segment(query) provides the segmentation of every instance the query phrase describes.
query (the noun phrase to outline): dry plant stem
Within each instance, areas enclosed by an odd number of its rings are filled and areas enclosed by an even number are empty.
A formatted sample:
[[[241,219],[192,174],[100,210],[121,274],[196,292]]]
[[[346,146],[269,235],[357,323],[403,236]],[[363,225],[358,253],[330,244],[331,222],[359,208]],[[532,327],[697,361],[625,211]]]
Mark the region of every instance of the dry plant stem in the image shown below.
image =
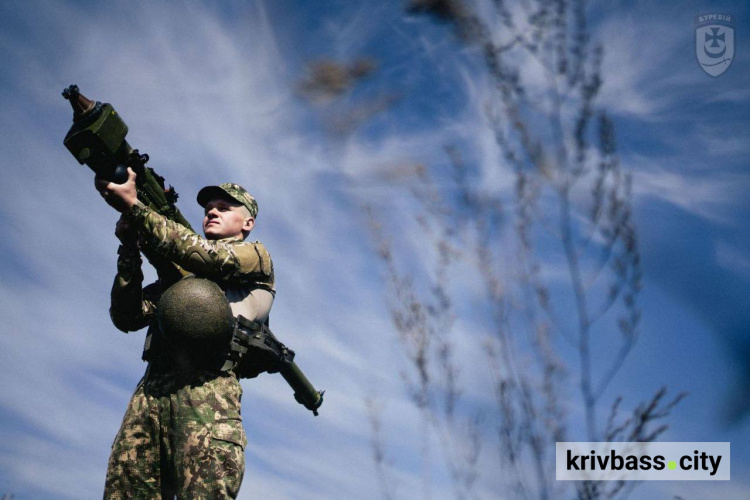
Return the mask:
[[[601,82],[602,49],[590,44],[583,0],[520,0],[515,3],[493,0],[498,24],[506,30],[493,34],[491,20],[477,15],[466,0],[412,0],[410,10],[454,27],[460,44],[477,48],[495,92],[487,108],[487,120],[502,154],[497,166],[501,176],[510,170],[516,181],[512,199],[502,201],[514,209],[503,211],[500,196],[482,186],[482,169],[463,161],[459,145],[445,148],[452,171],[432,178],[432,167],[417,166],[411,191],[420,208],[414,216],[425,237],[419,252],[436,262],[419,275],[400,271],[399,257],[374,216],[368,219],[389,287],[389,310],[408,364],[401,377],[418,413],[422,431],[420,453],[424,497],[432,495],[430,438],[436,435],[456,498],[472,498],[479,475],[481,425],[465,416],[469,409],[462,395],[461,369],[453,352],[456,343],[454,298],[450,278],[470,266],[483,282],[485,304],[491,323],[483,333],[462,331],[461,342],[479,341],[490,368],[486,391],[494,394],[494,408],[484,407],[495,423],[500,469],[519,498],[556,498],[574,493],[580,498],[620,498],[628,495],[634,485],[619,483],[559,484],[550,473],[555,441],[565,441],[573,433],[567,411],[573,396],[582,402],[586,439],[653,441],[668,428],[664,420],[684,394],[667,401],[665,388],[624,416],[619,414],[623,399],[616,398],[602,432],[597,413],[609,385],[621,371],[637,339],[640,261],[636,231],[631,219],[629,178],[618,163],[613,123],[596,104]],[[348,75],[346,67],[330,67],[318,76],[327,95],[347,95],[359,74]],[[527,82],[526,64],[536,64],[544,79]],[[571,362],[559,358],[560,347],[573,346]],[[376,464],[384,464],[382,445],[373,445]],[[565,285],[549,280],[558,263]],[[609,356],[593,356],[603,339]],[[578,375],[578,384],[569,384],[568,369]]]
[[[580,372],[580,386],[585,408],[586,422],[588,440],[592,442],[597,441],[596,422],[596,399],[593,393],[592,384],[590,342],[590,325],[588,316],[587,299],[581,278],[578,261],[572,241],[570,221],[570,207],[567,191],[560,198],[561,227],[562,243],[567,261],[575,300],[578,322]]]
[[[460,433],[459,424],[453,413],[460,396],[457,386],[458,370],[452,359],[452,347],[446,337],[450,332],[452,322],[451,303],[444,289],[446,278],[440,269],[448,264],[452,257],[442,238],[436,238],[434,245],[442,250],[435,275],[439,278],[431,287],[433,301],[425,300],[415,292],[412,278],[399,273],[394,262],[390,241],[384,237],[379,223],[368,208],[369,224],[378,246],[378,252],[385,264],[388,280],[394,299],[391,306],[393,320],[415,376],[406,372],[402,374],[412,400],[420,413],[422,481],[423,496],[430,499],[432,491],[430,436],[433,429],[440,439],[442,455],[451,474],[452,484],[457,498],[468,498],[478,475],[476,469],[480,447],[480,442],[470,424],[467,431],[469,447],[464,446],[465,441],[452,438]],[[440,380],[442,405],[437,404],[435,386],[436,380]],[[424,196],[435,204],[441,201],[435,197]]]
[[[387,471],[388,463],[382,429],[382,422],[381,417],[382,411],[382,407],[378,402],[373,399],[368,397],[365,401],[366,410],[371,429],[371,438],[370,442],[379,486],[384,500],[393,500],[395,497],[395,488]]]

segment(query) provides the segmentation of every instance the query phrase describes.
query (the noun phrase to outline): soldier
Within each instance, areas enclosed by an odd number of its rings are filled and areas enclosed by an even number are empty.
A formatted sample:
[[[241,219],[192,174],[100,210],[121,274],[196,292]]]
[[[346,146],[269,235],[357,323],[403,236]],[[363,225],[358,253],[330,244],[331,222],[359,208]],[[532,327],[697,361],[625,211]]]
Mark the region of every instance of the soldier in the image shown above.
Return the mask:
[[[262,244],[243,242],[253,228],[258,209],[255,199],[237,183],[205,187],[198,193],[198,203],[206,209],[203,224],[205,238],[149,209],[137,199],[134,172],[128,168],[129,179],[122,185],[97,178],[96,186],[105,200],[122,214],[115,232],[121,243],[118,253],[118,270],[112,289],[110,314],[115,327],[127,333],[150,325],[144,357],[149,365],[129,404],[110,456],[104,494],[105,498],[226,498],[237,497],[244,471],[244,451],[246,440],[240,413],[241,386],[234,371],[222,371],[211,353],[164,341],[165,336],[156,325],[156,306],[162,291],[159,281],[143,289],[140,250],[145,246],[160,257],[172,261],[199,278],[206,278],[220,286],[229,302],[232,314],[263,323],[267,318],[275,295],[273,266],[268,252]]]

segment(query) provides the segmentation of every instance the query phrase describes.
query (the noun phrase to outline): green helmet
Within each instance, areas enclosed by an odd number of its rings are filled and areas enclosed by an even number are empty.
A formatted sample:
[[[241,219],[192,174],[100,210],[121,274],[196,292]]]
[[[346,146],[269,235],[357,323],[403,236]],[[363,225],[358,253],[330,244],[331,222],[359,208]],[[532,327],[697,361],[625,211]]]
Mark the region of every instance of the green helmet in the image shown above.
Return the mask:
[[[234,326],[234,318],[229,303],[220,287],[210,280],[188,276],[170,287],[162,295],[157,307],[157,321],[167,346],[179,346],[198,353],[212,354],[226,348],[231,340]]]

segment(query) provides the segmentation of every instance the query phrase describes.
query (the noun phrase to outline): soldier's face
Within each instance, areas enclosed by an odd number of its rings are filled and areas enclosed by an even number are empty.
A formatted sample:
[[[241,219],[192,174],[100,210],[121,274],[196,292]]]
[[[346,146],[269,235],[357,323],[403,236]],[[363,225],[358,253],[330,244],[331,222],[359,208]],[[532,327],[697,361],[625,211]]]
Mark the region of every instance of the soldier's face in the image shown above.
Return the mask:
[[[205,207],[205,215],[203,221],[203,227],[204,233],[207,239],[214,240],[232,237],[244,238],[243,231],[249,232],[253,228],[254,220],[242,205],[234,200],[223,198],[216,198],[209,201]]]

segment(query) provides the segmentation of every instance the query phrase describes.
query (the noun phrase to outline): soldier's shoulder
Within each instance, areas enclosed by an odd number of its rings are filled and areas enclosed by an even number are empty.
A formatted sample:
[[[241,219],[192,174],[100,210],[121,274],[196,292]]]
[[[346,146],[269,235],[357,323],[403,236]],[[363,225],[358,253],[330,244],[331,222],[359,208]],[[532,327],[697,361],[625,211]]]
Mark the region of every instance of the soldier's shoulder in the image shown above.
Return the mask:
[[[268,252],[264,244],[259,241],[253,241],[255,242],[243,240],[236,238],[237,239],[227,240],[227,244],[231,246],[236,249],[243,247],[250,248],[263,251]]]
[[[253,245],[257,248],[260,248],[265,250],[267,248],[261,242],[256,240],[256,241],[248,243],[252,245]]]
[[[245,273],[252,272],[259,272],[270,277],[273,273],[273,267],[270,254],[264,245],[258,241],[253,242],[239,241],[232,246],[232,249],[239,261],[241,271]]]

